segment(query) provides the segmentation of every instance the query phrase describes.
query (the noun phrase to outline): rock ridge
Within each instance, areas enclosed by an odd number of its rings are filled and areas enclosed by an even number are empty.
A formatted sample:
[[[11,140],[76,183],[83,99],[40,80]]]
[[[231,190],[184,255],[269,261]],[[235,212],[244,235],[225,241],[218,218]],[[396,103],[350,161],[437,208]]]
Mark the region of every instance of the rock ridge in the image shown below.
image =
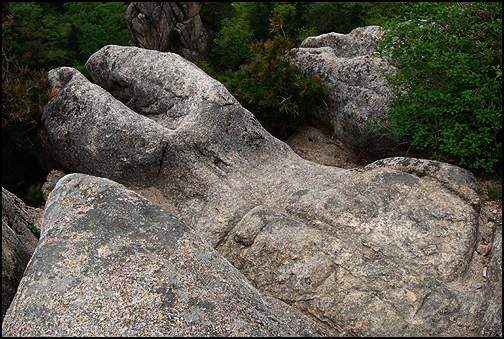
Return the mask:
[[[311,336],[320,334],[316,325],[298,311],[277,300],[261,294],[226,260],[174,216],[121,185],[106,179],[75,173],[62,178],[51,193],[45,208],[40,241],[21,282],[15,300],[9,310],[2,327],[3,335],[97,336],[104,335],[134,336],[138,335],[177,336],[185,335],[246,336]]]
[[[312,316],[325,334],[338,336],[351,335],[433,335],[499,333],[498,293],[501,280],[493,281],[474,274],[475,261],[496,260],[476,254],[481,203],[473,174],[458,167],[433,161],[404,158],[385,159],[358,170],[349,170],[317,164],[300,158],[285,144],[272,136],[220,84],[180,56],[130,47],[106,46],[89,58],[86,66],[98,86],[75,74],[47,105],[42,120],[41,141],[46,150],[45,161],[47,167],[109,178],[139,192],[158,192],[160,203],[192,231],[215,248],[261,292],[279,299]],[[51,70],[55,79],[74,71],[67,69]],[[475,306],[482,312],[471,312]]]

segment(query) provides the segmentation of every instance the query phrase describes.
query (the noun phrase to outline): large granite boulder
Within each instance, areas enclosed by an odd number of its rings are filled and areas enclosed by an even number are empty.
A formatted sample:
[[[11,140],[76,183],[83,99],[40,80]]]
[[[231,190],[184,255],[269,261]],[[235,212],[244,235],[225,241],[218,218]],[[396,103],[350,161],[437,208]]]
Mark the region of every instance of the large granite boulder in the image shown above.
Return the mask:
[[[372,118],[382,116],[393,96],[381,71],[393,72],[394,68],[386,60],[374,56],[376,41],[383,37],[384,31],[378,26],[357,27],[348,34],[332,33],[323,34],[319,36],[306,38],[296,50],[297,56],[291,62],[304,70],[306,75],[311,76],[317,75],[328,85],[333,100],[319,110],[319,114],[327,118],[333,125],[336,136],[377,158],[397,155],[403,142],[400,138],[390,135],[380,135],[365,131],[367,122]]]
[[[69,174],[60,180],[50,195],[45,208],[40,241],[21,282],[16,297],[6,315],[2,328],[2,336],[199,336],[311,336],[320,334],[316,324],[300,312],[275,299],[259,293],[228,261],[173,215],[113,181],[81,174]]]
[[[86,67],[97,84],[91,83],[72,69],[61,68],[50,71],[50,80],[62,90],[47,105],[42,118],[41,141],[46,153],[45,165],[69,172],[83,172],[116,180],[143,195],[156,197],[156,202],[171,212],[220,252],[260,289],[314,316],[323,333],[334,335],[434,335],[498,333],[500,326],[496,297],[501,281],[474,275],[474,262],[485,263],[494,257],[476,253],[480,201],[475,177],[468,171],[445,163],[407,158],[392,158],[375,162],[360,170],[349,170],[321,165],[301,159],[284,143],[273,137],[229,93],[224,86],[178,55],[130,47],[106,46],[89,58]]]

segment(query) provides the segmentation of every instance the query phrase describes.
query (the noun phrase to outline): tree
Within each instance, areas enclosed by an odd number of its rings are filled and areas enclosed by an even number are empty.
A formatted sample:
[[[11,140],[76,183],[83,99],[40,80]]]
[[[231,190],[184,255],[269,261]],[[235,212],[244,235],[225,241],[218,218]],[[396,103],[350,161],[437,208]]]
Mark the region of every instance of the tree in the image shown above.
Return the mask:
[[[355,28],[358,27],[364,26],[365,8],[364,3],[356,2],[311,2],[309,6],[303,14],[302,18],[307,28],[313,28],[321,34],[330,32],[334,32],[346,34]]]
[[[248,47],[249,39],[253,36],[253,32],[249,24],[246,11],[244,9],[238,2],[233,4],[237,14],[231,19],[223,19],[221,29],[214,40],[214,41],[217,46],[215,50],[221,57],[221,62],[226,68],[233,69],[242,62],[250,57],[250,52]]]
[[[494,171],[497,164],[502,161],[502,60],[502,3],[415,3],[407,16],[391,21],[385,27],[391,30],[378,46],[380,56],[388,58],[398,71],[386,75],[395,97],[382,121],[390,125],[381,129],[410,138],[411,145],[419,149],[431,148],[439,161],[455,155],[458,165],[468,165],[472,168],[481,168],[488,172]]]
[[[284,26],[283,28],[286,34],[292,36],[298,31],[296,18],[297,14],[297,10],[294,4],[279,3],[271,12],[271,16],[276,12],[284,21]]]
[[[7,13],[12,13],[13,17],[12,25],[8,27],[8,33],[11,38],[12,48],[12,53],[16,55],[22,55],[28,52],[33,56],[30,59],[31,66],[40,69],[49,69],[51,66],[69,64],[74,57],[75,53],[68,48],[68,43],[71,32],[70,24],[66,22],[52,11],[45,13],[41,4],[33,2],[17,2],[15,3],[7,3],[5,8]]]
[[[376,25],[381,26],[391,19],[405,14],[405,10],[409,11],[410,10],[409,6],[414,3],[408,2],[408,7],[398,2],[363,2],[362,5],[364,9],[364,16],[362,20],[364,25],[365,26]]]
[[[201,5],[200,15],[204,26],[215,32],[221,31],[222,25],[222,21],[227,18],[230,19],[236,15],[236,11],[231,3],[227,2],[202,2]]]
[[[269,25],[269,19],[271,15],[271,12],[275,6],[275,2],[244,2],[243,4],[244,8],[248,14],[248,18],[250,26],[254,33],[254,37],[255,41],[268,39],[270,37],[270,33],[268,29]]]
[[[31,54],[27,52],[20,57],[13,53],[13,43],[10,29],[17,18],[13,11],[2,16],[2,186],[11,191],[20,195],[24,195],[23,188],[28,188],[29,180],[43,180],[46,176],[40,169],[37,162],[38,150],[33,141],[37,132],[41,114],[51,94],[45,80],[47,73],[43,71],[30,69]]]
[[[275,13],[271,19],[270,32],[274,34],[274,38],[263,41],[250,45],[250,50],[254,54],[253,61],[235,73],[231,73],[224,83],[228,89],[241,103],[245,107],[255,114],[259,121],[275,136],[284,139],[304,125],[312,123],[318,118],[317,110],[323,102],[329,100],[329,91],[319,77],[305,77],[302,70],[289,62],[296,54],[292,50],[294,44],[283,30],[283,19]]]
[[[110,44],[119,44],[126,45],[130,38],[130,34],[125,21],[124,17],[127,7],[127,3],[110,3],[88,2],[67,2],[64,6],[67,11],[65,15],[66,20],[71,24],[73,34],[76,38],[73,42],[71,48],[78,51],[76,64],[84,64],[90,56],[104,46]]]

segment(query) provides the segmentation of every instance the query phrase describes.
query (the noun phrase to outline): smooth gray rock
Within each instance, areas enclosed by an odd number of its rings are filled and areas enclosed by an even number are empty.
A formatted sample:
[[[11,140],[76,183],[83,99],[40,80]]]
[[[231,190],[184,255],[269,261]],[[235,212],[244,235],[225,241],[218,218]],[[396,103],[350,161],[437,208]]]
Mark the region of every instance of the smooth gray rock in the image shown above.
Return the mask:
[[[318,75],[330,89],[332,101],[320,109],[319,114],[328,118],[333,125],[336,136],[376,158],[398,155],[398,146],[402,143],[401,139],[392,135],[381,135],[365,132],[367,122],[372,118],[383,116],[388,104],[394,98],[381,71],[394,72],[394,68],[386,60],[372,56],[375,51],[376,39],[380,39],[384,33],[379,26],[357,27],[348,34],[332,33],[323,34],[316,37],[308,37],[301,43],[300,48],[294,49],[297,53],[297,57],[292,60],[293,64],[303,69],[307,76]]]
[[[337,33],[333,32],[306,38],[300,45],[301,48],[313,48],[328,47],[332,49],[337,57],[344,58],[350,58],[358,56],[369,55],[375,52],[375,47],[378,40],[383,37],[385,31],[379,26],[367,26],[363,27],[358,27],[346,34]]]
[[[487,304],[482,304],[480,313],[459,313],[475,300],[455,285],[467,285],[468,273],[472,270],[478,229],[479,197],[475,177],[468,171],[440,162],[407,158],[384,159],[359,170],[348,170],[320,165],[301,159],[285,144],[272,136],[229,93],[224,86],[178,55],[128,47],[106,46],[89,58],[86,66],[93,78],[101,87],[91,84],[81,76],[74,76],[48,104],[42,119],[44,126],[43,137],[47,161],[68,172],[84,169],[88,174],[104,176],[118,181],[143,194],[157,192],[158,201],[238,267],[256,287],[314,316],[325,333],[335,335],[448,335],[460,327],[458,323],[464,319],[463,335],[485,332],[482,320]],[[485,294],[495,290],[496,285],[487,285]],[[67,69],[54,69],[53,74],[66,73]],[[484,326],[493,326],[493,319]]]
[[[46,204],[40,241],[21,282],[16,297],[6,315],[2,327],[2,336],[273,336],[311,336],[320,334],[315,323],[298,311],[275,299],[261,294],[225,259],[172,214],[113,181],[81,174],[69,174],[59,181]]]
[[[79,72],[72,68],[62,67],[56,72],[50,71],[48,77],[54,86],[61,92],[48,103],[50,107],[42,118],[42,126],[40,134],[43,145],[50,153],[43,165],[47,172],[58,167],[56,163],[65,168],[72,168],[74,172],[92,172],[99,176],[106,176],[110,178],[126,180],[129,176],[134,176],[137,170],[155,176],[159,171],[163,150],[165,146],[164,138],[165,130],[162,126],[133,112],[99,86],[91,83]],[[55,105],[63,105],[66,113],[57,117],[53,115],[62,113]],[[129,132],[129,139],[120,139],[120,133]],[[102,157],[105,152],[114,158],[105,161]],[[58,143],[59,147],[53,147],[52,143]],[[86,163],[92,164],[92,171]],[[96,107],[100,107],[100,111],[96,111]],[[103,107],[107,114],[103,115]]]

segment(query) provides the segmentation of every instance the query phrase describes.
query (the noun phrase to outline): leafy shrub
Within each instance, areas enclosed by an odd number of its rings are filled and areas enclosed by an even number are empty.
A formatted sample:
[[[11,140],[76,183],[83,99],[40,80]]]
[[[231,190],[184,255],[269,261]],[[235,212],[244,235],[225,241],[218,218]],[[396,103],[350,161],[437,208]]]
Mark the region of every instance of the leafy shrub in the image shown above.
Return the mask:
[[[261,41],[255,44],[250,44],[250,49],[254,55],[252,62],[235,73],[228,72],[228,77],[222,81],[228,89],[243,106],[253,112],[266,129],[279,138],[284,138],[306,124],[311,123],[318,117],[317,110],[323,102],[329,100],[329,91],[319,77],[304,77],[302,69],[290,64],[289,60],[297,55],[292,50],[294,44],[283,31],[283,19],[275,13],[271,19],[270,32],[275,34],[273,40]]]
[[[419,149],[431,148],[439,161],[455,155],[459,165],[468,165],[472,168],[493,172],[502,158],[502,82],[502,3],[414,3],[409,17],[401,17],[384,26],[391,30],[377,46],[380,56],[390,58],[390,63],[397,68],[397,72],[385,74],[395,98],[383,119],[377,119],[375,127],[384,122],[381,131],[389,131],[397,135],[411,137],[411,145]]]
[[[44,68],[47,69],[52,66],[57,66],[69,63],[76,55],[74,51],[69,50],[68,45],[72,35],[71,25],[63,20],[53,11],[49,10],[50,4],[38,2],[2,2],[2,13],[8,13],[9,20],[7,20],[8,26],[2,27],[3,35],[6,31],[11,41],[10,52],[19,56],[23,55],[28,51],[32,56],[30,59],[30,67],[40,69]]]
[[[250,54],[249,48],[247,46],[249,40],[253,35],[253,30],[251,29],[244,10],[240,7],[238,3],[232,3],[237,12],[236,16],[230,19],[228,18],[223,19],[221,29],[213,41],[217,45],[214,49],[221,58],[221,64],[228,68],[233,69],[233,68],[249,58]]]
[[[198,67],[206,73],[213,78],[217,79],[221,76],[220,73],[216,72],[210,62],[206,60],[199,60],[194,63],[198,66]]]
[[[38,230],[34,225],[30,224],[27,225],[30,230],[37,238],[38,239],[40,238],[40,234]],[[19,285],[19,282],[18,283]]]
[[[85,65],[79,65],[74,67],[89,80],[92,82],[92,78],[86,68]]]
[[[121,2],[108,2],[104,3],[96,2],[65,2],[63,5],[66,11],[63,18],[71,28],[71,36],[74,38],[69,41],[69,48],[77,52],[77,62],[81,64],[86,62],[89,57],[105,45],[112,44],[127,46],[128,42],[131,37],[124,16],[129,3]]]
[[[303,26],[299,31],[298,35],[297,36],[297,40],[302,42],[303,41],[307,38],[311,36],[318,36],[319,34],[316,28],[307,28]]]

